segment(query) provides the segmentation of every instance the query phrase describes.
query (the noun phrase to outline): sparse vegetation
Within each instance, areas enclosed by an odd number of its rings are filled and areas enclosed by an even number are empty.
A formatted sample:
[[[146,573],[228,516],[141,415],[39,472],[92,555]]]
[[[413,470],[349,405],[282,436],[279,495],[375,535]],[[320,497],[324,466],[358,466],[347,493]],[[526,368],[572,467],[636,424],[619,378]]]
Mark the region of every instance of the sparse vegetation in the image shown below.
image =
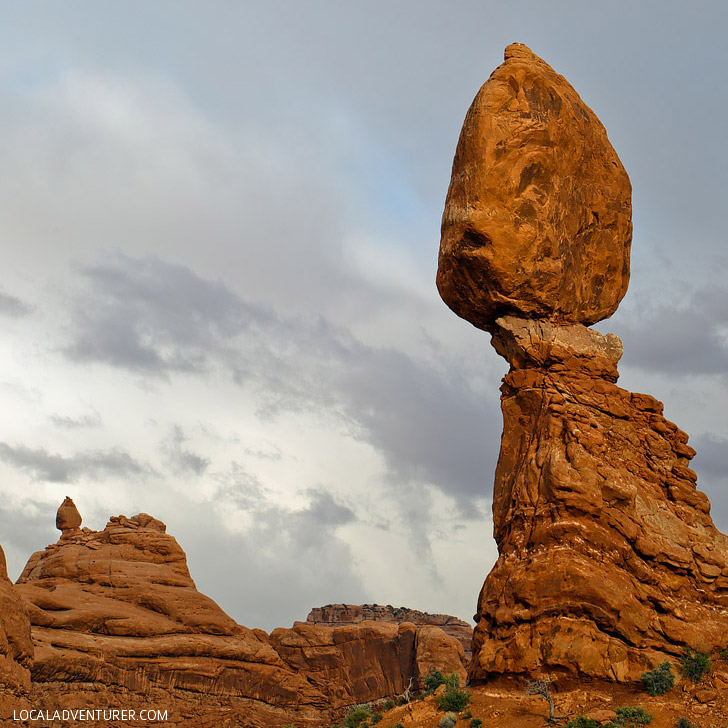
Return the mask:
[[[370,722],[373,726],[377,724],[382,720],[383,716],[381,712],[374,712],[371,716]]]
[[[457,722],[457,715],[452,712],[448,712],[439,720],[439,728],[454,728]]]
[[[641,676],[641,680],[646,690],[651,696],[662,695],[666,693],[674,685],[675,677],[672,672],[671,662],[665,661],[652,671],[645,672]]]
[[[461,712],[460,718],[464,720],[468,720],[468,719],[472,718],[472,714],[469,710],[462,713]]]
[[[401,722],[397,722],[392,728],[404,728],[403,724]]]
[[[482,728],[483,722],[482,724],[482,719],[478,718],[474,718],[470,721],[469,728]]]
[[[469,692],[460,690],[460,682],[459,677],[456,673],[451,673],[444,678],[445,692],[436,698],[437,705],[441,710],[457,712],[462,711],[470,700],[471,696]]]
[[[426,694],[430,695],[441,685],[445,682],[445,677],[442,672],[435,668],[431,668],[423,680],[423,684]]]
[[[573,719],[566,723],[565,728],[601,728],[598,722],[594,719],[583,716],[578,717]]]
[[[711,661],[708,654],[693,650],[692,648],[686,646],[680,659],[681,671],[684,676],[695,683],[699,683],[703,676],[711,670]]]
[[[364,728],[363,724],[367,719],[371,717],[371,712],[369,706],[356,706],[350,710],[343,720],[343,723],[346,728]]]
[[[615,719],[605,724],[603,728],[637,728],[651,723],[653,715],[641,707],[633,706],[615,708],[617,715]]]
[[[691,722],[691,721],[684,717],[681,717],[676,724],[676,728],[697,728],[699,727]]]
[[[720,658],[727,662],[728,662],[728,646],[724,649],[719,650],[718,654]]]
[[[555,708],[553,700],[550,694],[549,683],[547,680],[534,680],[528,682],[526,686],[526,695],[537,695],[542,697],[548,702],[549,708],[549,722],[553,722],[554,718]]]
[[[395,705],[395,701],[390,698],[384,701],[382,708],[385,712],[390,710],[394,708],[396,704]]]

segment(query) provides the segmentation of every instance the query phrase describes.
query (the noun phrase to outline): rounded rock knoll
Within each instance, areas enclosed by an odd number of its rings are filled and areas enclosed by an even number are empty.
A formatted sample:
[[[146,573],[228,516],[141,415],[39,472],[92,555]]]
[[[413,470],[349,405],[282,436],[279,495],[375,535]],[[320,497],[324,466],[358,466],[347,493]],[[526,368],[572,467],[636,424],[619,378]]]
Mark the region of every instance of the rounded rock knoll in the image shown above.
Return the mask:
[[[591,324],[612,315],[626,292],[629,278],[629,258],[632,230],[630,181],[600,122],[569,83],[527,47],[516,43],[505,48],[505,62],[497,68],[478,92],[466,116],[457,147],[443,218],[437,282],[441,297],[454,312],[480,328],[491,331],[496,319],[505,315],[548,319],[555,323]]]

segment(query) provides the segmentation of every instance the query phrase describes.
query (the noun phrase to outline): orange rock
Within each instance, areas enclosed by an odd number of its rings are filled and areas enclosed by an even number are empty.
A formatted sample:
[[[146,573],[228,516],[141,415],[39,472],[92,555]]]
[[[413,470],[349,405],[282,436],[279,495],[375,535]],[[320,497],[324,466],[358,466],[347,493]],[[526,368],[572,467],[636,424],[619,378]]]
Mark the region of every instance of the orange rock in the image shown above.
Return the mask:
[[[80,527],[82,522],[82,518],[75,504],[71,498],[66,496],[63,502],[59,508],[56,517],[56,528],[62,531],[63,535],[77,531]]]
[[[594,323],[612,314],[628,288],[631,233],[631,188],[629,179],[599,120],[568,82],[523,44],[508,45],[503,62],[480,89],[467,114],[458,143],[443,217],[437,284],[443,300],[458,315],[489,331],[498,317],[509,314],[529,318],[543,318],[560,323]]]
[[[409,622],[419,626],[424,625],[436,626],[460,641],[464,651],[466,661],[470,660],[473,628],[466,622],[454,616],[443,614],[434,614],[404,607],[394,607],[390,605],[366,604],[362,605],[340,604],[330,604],[325,606],[312,608],[305,622],[319,626],[326,626],[353,625],[365,621],[371,621],[392,622],[398,624]]]
[[[614,384],[621,345],[613,335],[603,336],[580,325],[556,327],[544,322],[505,317],[498,320],[493,338],[495,348],[512,364],[501,389],[504,427],[493,498],[494,532],[500,555],[480,594],[469,676],[477,681],[501,674],[573,674],[623,681],[638,680],[642,672],[681,652],[685,644],[705,650],[722,648],[728,640],[728,538],[713,527],[707,498],[696,490],[693,471],[687,467],[691,451],[683,446],[688,437],[661,416],[662,406],[651,397],[633,395]]]

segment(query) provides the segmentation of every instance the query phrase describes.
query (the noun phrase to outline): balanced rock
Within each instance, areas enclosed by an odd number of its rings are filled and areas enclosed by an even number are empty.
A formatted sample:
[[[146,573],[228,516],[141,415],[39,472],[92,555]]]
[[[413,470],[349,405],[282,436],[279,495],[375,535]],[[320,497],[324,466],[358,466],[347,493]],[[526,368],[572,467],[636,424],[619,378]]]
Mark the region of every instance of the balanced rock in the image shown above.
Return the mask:
[[[467,622],[451,615],[429,613],[405,607],[394,607],[390,605],[366,604],[362,605],[342,604],[329,604],[325,606],[313,608],[307,616],[306,623],[321,626],[333,627],[347,625],[356,625],[364,621],[390,622],[398,624],[411,623],[420,626],[432,626],[437,627],[460,642],[463,648],[466,661],[470,660],[473,629]]]
[[[58,509],[56,517],[56,528],[62,531],[62,536],[69,536],[79,530],[82,522],[82,518],[75,504],[71,498],[66,496],[62,504]]]
[[[612,314],[628,288],[631,233],[631,186],[628,177],[600,122],[570,84],[523,44],[508,45],[504,61],[481,88],[467,114],[457,148],[443,217],[437,284],[443,300],[457,315],[488,331],[503,314],[546,319],[559,323],[592,324]]]

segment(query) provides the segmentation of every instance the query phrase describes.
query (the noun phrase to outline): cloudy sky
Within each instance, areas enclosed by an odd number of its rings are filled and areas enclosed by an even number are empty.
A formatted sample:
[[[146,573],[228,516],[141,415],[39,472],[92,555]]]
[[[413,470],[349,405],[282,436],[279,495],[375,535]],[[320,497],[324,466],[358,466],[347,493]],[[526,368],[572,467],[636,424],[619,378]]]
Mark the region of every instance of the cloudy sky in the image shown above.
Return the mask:
[[[277,0],[76,2],[3,0],[0,71],[0,233],[4,260],[0,274],[0,540],[15,578],[31,553],[58,539],[53,513],[66,494],[74,498],[90,528],[103,528],[108,516],[146,511],[163,520],[186,551],[196,584],[244,625],[269,629],[303,619],[312,606],[333,602],[380,602],[471,617],[484,578],[496,556],[489,505],[501,426],[497,387],[506,367],[490,348],[489,337],[452,314],[439,299],[434,283],[442,209],[460,126],[472,98],[513,41],[524,42],[568,78],[603,122],[633,181],[635,229],[631,288],[616,316],[597,327],[623,337],[622,386],[664,399],[667,416],[691,434],[701,486],[713,500],[716,523],[728,530],[728,258],[724,230],[728,161],[725,130],[728,8],[723,2],[514,2],[402,0]]]

